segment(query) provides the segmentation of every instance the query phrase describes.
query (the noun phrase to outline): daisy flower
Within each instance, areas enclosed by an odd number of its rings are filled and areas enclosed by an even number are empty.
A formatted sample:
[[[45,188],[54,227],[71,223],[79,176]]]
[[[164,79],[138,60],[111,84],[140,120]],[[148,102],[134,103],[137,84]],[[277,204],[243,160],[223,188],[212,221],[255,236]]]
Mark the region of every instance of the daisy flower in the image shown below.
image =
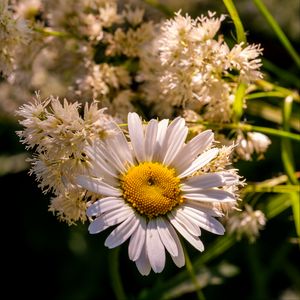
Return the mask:
[[[171,123],[166,119],[160,121],[153,119],[145,126],[136,113],[128,113],[129,143],[119,127],[115,124],[117,133],[105,140],[96,141],[85,149],[90,158],[92,167],[89,175],[77,176],[77,183],[82,187],[94,193],[99,194],[102,198],[90,205],[87,210],[87,215],[91,220],[88,231],[92,234],[98,234],[109,227],[117,225],[105,241],[105,245],[109,248],[117,247],[129,239],[128,253],[131,260],[135,262],[139,272],[143,275],[148,275],[152,268],[157,274],[164,269],[166,257],[165,248],[178,268],[185,264],[184,254],[178,233],[199,251],[204,251],[204,246],[199,237],[202,229],[221,235],[224,234],[224,227],[214,218],[222,216],[222,212],[216,208],[216,203],[230,203],[235,204],[235,195],[226,186],[238,185],[239,179],[235,172],[225,171],[210,173],[204,173],[201,169],[217,157],[219,150],[212,147],[214,136],[211,130],[204,131],[185,144],[188,133],[188,129],[183,118],[177,117]]]

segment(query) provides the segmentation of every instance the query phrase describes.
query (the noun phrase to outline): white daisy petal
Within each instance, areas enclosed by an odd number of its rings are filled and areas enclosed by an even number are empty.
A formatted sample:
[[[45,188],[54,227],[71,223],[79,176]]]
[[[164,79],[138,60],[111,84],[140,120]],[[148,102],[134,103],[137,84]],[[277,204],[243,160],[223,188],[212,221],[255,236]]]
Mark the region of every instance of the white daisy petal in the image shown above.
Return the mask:
[[[191,193],[187,192],[187,191],[183,194],[184,198],[194,200],[208,202],[215,202],[219,201],[226,202],[230,202],[235,200],[234,195],[228,192],[223,190],[213,189],[204,189],[200,191],[200,190],[195,193]]]
[[[141,162],[145,161],[146,156],[145,155],[144,133],[143,126],[141,121],[139,117],[136,113],[129,113],[128,116],[128,128],[132,146],[135,154],[138,161]]]
[[[112,177],[117,178],[118,174],[116,169],[109,164],[104,158],[105,157],[103,153],[99,151],[99,147],[95,145],[91,146],[89,146],[85,148],[86,153],[91,159],[93,163],[94,175],[96,176],[103,177],[103,175],[107,175]]]
[[[181,207],[173,211],[171,211],[171,213],[178,222],[191,234],[195,236],[199,236],[201,235],[201,231],[198,226],[192,223],[191,220],[188,219],[185,214],[182,213],[182,209]]]
[[[172,139],[168,146],[163,162],[166,165],[170,165],[176,156],[178,152],[182,149],[183,145],[188,133],[188,129],[189,128],[185,127],[183,129],[179,131],[176,137],[176,139]]]
[[[122,162],[121,158],[119,158],[117,153],[114,151],[116,151],[114,146],[113,150],[112,147],[108,145],[110,145],[110,143],[113,143],[113,139],[112,138],[110,139],[105,141],[105,143],[97,142],[96,141],[97,147],[101,153],[102,157],[108,162],[111,167],[112,168],[116,170],[115,173],[116,171],[117,176],[121,173],[125,171],[126,171],[126,166],[122,164]]]
[[[145,153],[146,159],[147,161],[151,161],[153,157],[155,149],[157,139],[158,125],[158,121],[154,119],[150,120],[146,128],[145,137]]]
[[[139,223],[139,221],[133,214],[131,217],[127,219],[116,228],[112,231],[105,241],[105,246],[111,249],[116,247],[120,245],[126,241],[132,234],[136,229]]]
[[[111,226],[116,225],[122,222],[126,219],[131,217],[134,213],[133,209],[127,205],[125,205],[121,208],[116,210],[109,211],[100,216],[99,218],[102,218],[105,225]]]
[[[178,117],[172,121],[168,127],[166,133],[160,152],[160,161],[164,163],[166,156],[169,150],[169,156],[175,154],[178,152],[174,153],[176,149],[176,145],[172,145],[177,143],[179,147],[179,145],[184,143],[184,140],[182,140],[183,136],[188,133],[186,131],[187,127],[185,127],[185,122],[183,118]],[[178,141],[178,136],[180,136],[180,138]]]
[[[204,250],[204,246],[200,239],[199,238],[192,235],[180,224],[172,214],[168,214],[168,217],[171,223],[182,236],[193,246],[197,249],[202,252]]]
[[[91,234],[99,233],[100,232],[111,226],[116,225],[133,216],[134,212],[130,207],[126,206],[117,210],[110,211],[102,215],[91,222],[88,229]]]
[[[120,156],[123,160],[124,162],[128,162],[132,164],[134,162],[131,150],[130,151],[129,145],[123,133],[115,123],[112,123],[116,126],[112,129],[116,132],[118,127],[119,131],[117,134],[113,134],[112,137],[113,142],[112,145]]]
[[[121,191],[118,189],[111,186],[100,179],[86,176],[77,176],[76,181],[77,184],[86,189],[97,194],[109,196],[115,196],[117,197],[122,195]]]
[[[201,202],[196,200],[192,200],[186,199],[185,202],[184,206],[186,207],[190,207],[197,210],[197,211],[201,211],[208,214],[208,215],[216,217],[222,217],[224,214],[218,210],[214,209],[213,204],[212,202]]]
[[[145,276],[149,274],[151,270],[151,266],[149,260],[146,249],[146,243],[144,243],[141,253],[139,257],[135,262],[138,269],[141,274]]]
[[[212,143],[214,139],[214,135],[211,130],[206,130],[193,138],[182,148],[175,158],[172,163],[172,166],[175,167],[179,174],[180,173],[181,173],[187,169],[198,155],[208,148]]]
[[[195,159],[189,167],[178,176],[178,177],[182,178],[186,177],[190,175],[201,168],[207,164],[218,155],[219,150],[216,147],[205,152]]]
[[[217,173],[204,174],[202,175],[194,176],[185,180],[183,185],[182,186],[181,190],[183,191],[196,192],[200,191],[203,189],[218,187],[234,184],[238,181],[237,175],[227,172],[219,172]]]
[[[222,224],[218,221],[212,217],[203,212],[198,211],[188,207],[183,207],[182,210],[184,214],[199,226],[202,228],[215,234],[223,235],[225,231],[225,230]]]
[[[105,157],[110,158],[110,161],[114,164],[120,174],[121,173],[126,172],[128,168],[128,166],[132,165],[130,158],[123,154],[118,153],[122,150],[118,147],[120,147],[117,142],[116,144],[116,139],[112,138],[109,142],[107,139],[106,143],[106,147],[105,145],[106,150]]]
[[[160,237],[161,240],[167,250],[172,256],[176,256],[178,255],[178,251],[177,246],[168,228],[166,223],[162,217],[158,217],[156,220],[156,223],[157,227]]]
[[[178,255],[176,256],[171,255],[171,257],[176,266],[181,267],[185,265],[185,258],[182,246],[177,234],[175,230],[171,224],[169,222],[165,221],[165,223],[174,241],[175,241],[178,252]]]
[[[106,197],[108,198],[103,198],[99,200],[98,200],[92,204],[87,208],[86,215],[89,217],[98,216],[103,213],[107,211],[116,209],[120,208],[124,206],[124,200],[120,198],[112,197]]]
[[[146,232],[147,226],[145,219],[145,218],[138,216],[137,217],[139,221],[137,229],[133,233],[131,236],[128,249],[129,258],[133,261],[136,261],[140,256],[140,255],[145,243]]]
[[[165,249],[161,241],[156,225],[155,219],[151,219],[148,223],[147,228],[146,238],[146,242],[147,252],[150,264],[152,268],[155,273],[160,273],[163,269],[165,265]]]
[[[88,228],[89,233],[92,234],[96,234],[101,232],[110,226],[106,224],[105,224],[103,219],[100,217],[91,222]]]
[[[128,144],[126,140],[124,141],[125,137],[124,137],[123,133],[119,134],[110,141],[109,144],[107,141],[107,148],[113,158],[118,164],[119,169],[123,171],[125,170],[126,171],[128,167],[132,166],[133,164],[133,159],[132,154],[129,148]],[[124,145],[128,145],[126,146],[124,148]]]
[[[154,153],[153,154],[153,161],[160,161],[160,154],[162,147],[166,134],[169,120],[168,119],[164,119],[159,122],[158,123],[157,136]]]

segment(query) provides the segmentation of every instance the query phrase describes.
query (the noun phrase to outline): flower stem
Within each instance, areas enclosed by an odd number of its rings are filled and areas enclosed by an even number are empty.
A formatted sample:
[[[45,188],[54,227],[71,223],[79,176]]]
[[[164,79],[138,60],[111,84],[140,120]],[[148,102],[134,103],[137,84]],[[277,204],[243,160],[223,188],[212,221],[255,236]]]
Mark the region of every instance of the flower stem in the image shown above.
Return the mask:
[[[237,124],[239,122],[243,114],[244,99],[246,91],[246,87],[247,87],[245,83],[240,83],[238,87],[236,92],[234,101],[233,106],[234,120]]]
[[[235,26],[237,37],[237,42],[240,43],[245,43],[247,42],[246,35],[244,30],[243,25],[241,21],[235,6],[232,0],[223,0],[223,2],[227,9],[232,19]]]
[[[39,27],[35,27],[34,30],[35,31],[47,36],[52,36],[64,38],[69,38],[73,36],[68,33],[52,30],[51,28]]]
[[[119,247],[112,249],[109,253],[109,271],[111,283],[114,292],[117,300],[127,300],[126,295],[124,291],[120,275],[119,268],[119,257],[120,247]]]
[[[191,279],[194,284],[198,299],[199,300],[205,300],[205,297],[201,289],[201,287],[198,280],[197,279],[194,269],[187,251],[183,243],[182,242],[185,258],[186,264],[186,268],[189,274]]]
[[[285,97],[290,96],[292,96],[294,100],[300,102],[300,97],[297,91],[296,91],[289,89],[286,88],[267,81],[265,80],[257,80],[255,83],[256,85],[265,91],[277,91],[282,93]]]
[[[300,142],[300,135],[298,134],[292,133],[288,131],[277,129],[267,127],[257,126],[252,125],[243,123],[227,123],[221,124],[217,123],[203,122],[199,121],[201,122],[195,122],[195,124],[200,124],[208,128],[217,129],[239,129],[245,131],[255,131],[275,136],[287,138],[293,140]]]
[[[294,164],[295,166],[294,158],[291,141],[284,138],[282,138],[281,143],[281,153],[283,165],[286,173],[288,177],[288,183],[291,183],[299,187],[299,183],[295,173]],[[290,194],[290,199],[292,206],[293,212],[296,231],[299,238],[300,236],[300,216],[299,191]],[[286,97],[283,108],[283,126],[284,130],[289,131],[290,127],[289,124],[289,120],[291,115],[293,102],[293,98],[289,96],[290,97]]]

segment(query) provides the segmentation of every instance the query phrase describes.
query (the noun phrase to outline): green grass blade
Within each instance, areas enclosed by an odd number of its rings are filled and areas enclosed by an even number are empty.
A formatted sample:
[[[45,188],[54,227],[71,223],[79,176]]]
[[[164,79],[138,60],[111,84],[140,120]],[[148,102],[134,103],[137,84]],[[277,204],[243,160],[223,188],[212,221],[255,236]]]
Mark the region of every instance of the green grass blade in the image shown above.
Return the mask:
[[[253,1],[260,12],[266,20],[273,30],[282,44],[293,59],[299,68],[300,68],[300,58],[297,52],[294,48],[285,34],[282,30],[277,22],[267,8],[264,3],[260,0],[253,0]]]
[[[238,43],[242,43],[240,42],[246,43],[247,41],[246,36],[243,25],[241,21],[233,1],[229,0],[223,0],[223,2],[230,15],[232,19],[236,30],[237,40]]]

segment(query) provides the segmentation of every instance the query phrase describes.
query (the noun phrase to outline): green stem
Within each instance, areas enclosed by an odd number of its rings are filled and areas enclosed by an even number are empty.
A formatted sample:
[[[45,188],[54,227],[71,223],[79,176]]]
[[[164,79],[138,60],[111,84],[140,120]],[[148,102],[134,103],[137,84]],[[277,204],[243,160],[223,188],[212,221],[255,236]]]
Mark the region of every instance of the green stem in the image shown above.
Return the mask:
[[[189,274],[191,279],[194,284],[196,290],[197,296],[199,300],[205,300],[205,297],[201,289],[199,282],[195,273],[194,269],[187,251],[183,243],[182,243],[185,256],[186,268]]]
[[[126,300],[127,298],[123,288],[119,270],[119,257],[120,247],[119,247],[112,249],[109,253],[109,271],[111,284],[117,300]]]
[[[35,27],[34,30],[35,31],[43,34],[47,36],[52,36],[64,38],[67,38],[74,37],[68,33],[56,31],[49,28],[37,27]]]
[[[252,99],[251,101],[248,101],[247,106],[247,114],[262,118],[268,121],[270,121],[277,124],[282,124],[282,112],[280,107],[279,106],[271,105],[263,101],[260,100],[262,99],[256,100]],[[300,132],[300,124],[298,116],[296,113],[293,113],[289,121],[291,128],[299,132]]]
[[[241,83],[238,87],[236,92],[234,101],[233,106],[234,121],[236,122],[236,123],[240,121],[241,118],[243,113],[244,101],[246,90],[247,85],[245,83]]]
[[[246,35],[244,30],[243,25],[241,21],[233,1],[229,0],[223,0],[223,2],[227,9],[234,23],[236,31],[237,37],[237,42],[240,43],[245,43],[247,42]]]
[[[224,124],[205,122],[199,122],[197,123],[205,126],[209,128],[218,129],[239,129],[245,131],[255,131],[275,136],[282,137],[283,137],[300,142],[300,135],[286,131],[267,127],[256,126],[248,124],[242,123],[224,123]]]
[[[300,188],[299,185],[288,184],[288,185],[267,186],[261,186],[253,184],[248,184],[246,188],[241,191],[244,193],[251,193],[255,192],[264,193],[287,193],[300,192]]]
[[[277,22],[267,8],[264,3],[260,0],[253,0],[253,1],[260,12],[264,17],[275,33],[282,44],[293,59],[297,65],[299,68],[300,66],[300,58],[298,54],[290,42],[285,34],[280,27]]]
[[[297,91],[291,90],[286,88],[264,80],[257,80],[255,83],[255,85],[259,87],[265,91],[277,91],[282,93],[285,97],[289,96],[289,95],[293,97],[293,99],[299,102],[300,102],[300,97]]]
[[[288,182],[293,184],[299,186],[298,180],[295,174],[294,164],[294,158],[291,141],[284,138],[282,138],[281,143],[281,147],[282,151],[281,152],[283,165],[286,173],[288,177]],[[300,216],[299,191],[297,192],[291,193],[290,198],[293,211],[295,226],[298,237],[300,237]],[[292,110],[293,98],[288,96],[285,100],[283,108],[283,126],[284,130],[289,131],[290,127],[289,122]]]
[[[250,94],[248,94],[245,98],[248,100],[263,98],[275,97],[276,98],[285,98],[287,96],[286,94],[281,92],[281,91],[269,91],[264,92],[257,92]]]
[[[282,158],[285,170],[290,182],[294,184],[298,184],[298,181],[295,175],[293,154],[292,150],[292,146],[289,140],[283,139],[282,140]],[[287,97],[284,102],[283,109],[283,129],[287,131],[291,130],[290,129],[289,121],[291,116],[292,111],[292,107],[293,101],[292,97]]]

